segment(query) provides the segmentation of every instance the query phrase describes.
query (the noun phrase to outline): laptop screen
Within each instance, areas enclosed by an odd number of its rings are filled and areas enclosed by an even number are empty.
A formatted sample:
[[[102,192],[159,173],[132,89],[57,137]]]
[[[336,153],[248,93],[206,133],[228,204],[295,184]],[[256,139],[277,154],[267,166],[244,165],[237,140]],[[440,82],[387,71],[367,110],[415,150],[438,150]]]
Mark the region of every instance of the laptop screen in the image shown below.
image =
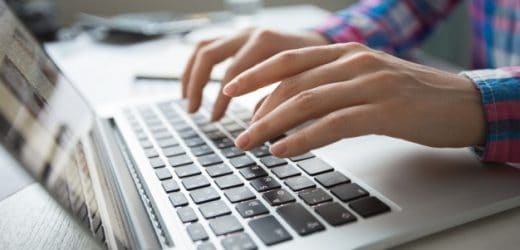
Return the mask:
[[[0,140],[4,148],[36,179],[66,208],[98,236],[104,242],[105,234],[99,214],[98,199],[94,194],[90,177],[88,161],[84,150],[86,146],[81,139],[86,137],[94,125],[94,115],[89,106],[46,55],[38,44],[6,6],[4,2],[0,0]]]

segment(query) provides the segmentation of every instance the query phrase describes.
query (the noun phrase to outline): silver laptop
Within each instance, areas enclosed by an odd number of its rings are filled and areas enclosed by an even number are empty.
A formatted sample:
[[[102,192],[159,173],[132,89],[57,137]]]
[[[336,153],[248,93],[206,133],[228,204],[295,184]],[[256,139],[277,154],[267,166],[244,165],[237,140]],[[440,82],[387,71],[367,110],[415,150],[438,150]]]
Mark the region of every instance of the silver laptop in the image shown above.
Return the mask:
[[[0,138],[2,145],[19,164],[45,187],[52,196],[103,246],[113,249],[339,249],[385,248],[520,205],[520,170],[503,165],[483,165],[469,149],[434,149],[387,137],[369,136],[345,140],[291,159],[279,159],[268,154],[270,142],[249,152],[243,152],[234,147],[233,139],[249,125],[251,111],[237,105],[232,106],[225,118],[216,123],[209,123],[208,115],[216,89],[211,92],[199,113],[190,115],[185,112],[185,103],[174,92],[169,99],[157,100],[152,97],[148,103],[128,106],[109,116],[99,117],[38,45],[2,2],[0,6]]]

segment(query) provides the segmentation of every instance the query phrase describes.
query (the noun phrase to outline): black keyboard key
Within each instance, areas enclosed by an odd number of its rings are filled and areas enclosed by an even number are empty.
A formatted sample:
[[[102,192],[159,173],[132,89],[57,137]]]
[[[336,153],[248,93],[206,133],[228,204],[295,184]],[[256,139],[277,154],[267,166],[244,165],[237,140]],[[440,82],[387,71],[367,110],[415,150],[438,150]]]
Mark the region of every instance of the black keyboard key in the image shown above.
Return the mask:
[[[204,145],[206,144],[203,139],[197,136],[197,137],[192,138],[188,139],[185,140],[186,145],[191,148],[191,147],[195,147],[199,146]]]
[[[267,177],[263,177],[252,180],[250,183],[256,191],[261,192],[262,192],[278,188],[280,187],[280,184],[273,178],[269,176],[265,176]]]
[[[210,201],[216,200],[220,198],[220,196],[213,187],[206,187],[194,190],[190,192],[190,196],[195,203],[198,204]]]
[[[182,179],[182,183],[184,187],[188,190],[209,186],[210,184],[206,177],[205,177],[202,175],[199,175],[195,176],[189,177]]]
[[[223,162],[221,158],[218,155],[214,154],[208,154],[210,155],[206,155],[198,157],[198,159],[199,163],[203,166],[208,166],[222,163]]]
[[[231,212],[223,200],[217,200],[211,202],[205,203],[199,206],[199,210],[204,217],[204,218],[208,219],[213,218],[220,216],[226,215],[231,213]]]
[[[150,163],[153,168],[160,168],[165,167],[165,164],[160,158],[156,157],[154,158],[149,159],[149,161]]]
[[[163,153],[168,157],[181,155],[186,153],[185,152],[184,149],[180,146],[171,146],[173,147],[169,147],[163,148]]]
[[[267,176],[267,172],[261,167],[257,165],[254,166],[246,167],[239,170],[240,174],[246,179],[249,180],[261,177]]]
[[[169,131],[165,128],[162,130],[160,130],[153,132],[153,135],[156,140],[163,140],[172,139],[173,137]]]
[[[205,242],[201,244],[200,243],[197,247],[197,250],[217,250],[215,246],[210,242]]]
[[[199,127],[202,132],[207,133],[218,131],[218,128],[214,125],[216,124],[209,123],[211,124],[205,124]]]
[[[231,158],[243,155],[245,154],[245,152],[235,147],[228,147],[230,148],[226,148],[221,151],[223,155],[227,158]]]
[[[232,132],[243,130],[244,128],[237,123],[228,123],[230,124],[223,125],[224,129],[227,131],[231,133]]]
[[[222,239],[221,243],[224,249],[227,250],[255,250],[258,248],[247,233],[236,233],[238,234],[233,234],[226,237],[226,238]]]
[[[250,151],[254,156],[258,157],[262,157],[270,155],[269,147],[267,145],[264,145],[257,147],[253,149]]]
[[[225,175],[233,173],[233,172],[230,167],[226,164],[217,164],[219,165],[214,165],[206,168],[206,171],[210,177],[214,178],[216,177]]]
[[[226,136],[223,132],[219,131],[216,131],[212,132],[206,133],[206,135],[210,140],[214,141],[219,140],[225,138],[226,138]]]
[[[198,219],[196,214],[194,211],[191,207],[182,207],[177,209],[177,214],[182,222],[184,223],[188,223],[197,221]]]
[[[176,181],[172,179],[170,179],[162,182],[163,189],[168,193],[171,192],[175,192],[179,191],[179,187]]]
[[[238,204],[237,203],[236,208],[240,215],[244,218],[248,218],[260,215],[270,213],[267,209],[260,201],[255,199],[255,200],[246,201]]]
[[[274,156],[267,156],[260,159],[260,160],[267,168],[271,168],[287,164],[287,161]]]
[[[225,215],[227,216],[218,217],[209,221],[209,225],[210,227],[217,236],[228,234],[241,231],[243,230],[243,228],[240,222],[232,215]]]
[[[190,139],[188,138],[198,137],[198,135],[196,131],[190,128],[191,129],[189,129],[179,132],[180,137],[183,139]]]
[[[243,183],[239,177],[235,175],[224,175],[226,176],[218,177],[214,179],[217,186],[221,189],[226,189],[243,185]]]
[[[333,171],[333,168],[328,164],[322,160],[318,158],[312,158],[307,160],[299,162],[297,165],[304,171],[308,174],[311,175],[315,175],[331,171]]]
[[[320,231],[324,230],[326,228],[316,218],[299,203],[293,203],[288,205],[280,207],[277,210],[278,214],[301,236],[308,235]]]
[[[248,156],[246,155],[244,155],[239,157],[233,158],[230,161],[231,165],[232,165],[236,168],[241,168],[254,165],[256,164],[255,161]]]
[[[164,180],[172,178],[172,176],[168,169],[166,168],[159,168],[161,169],[156,169],[155,172],[156,175],[161,181]]]
[[[221,139],[215,140],[214,139],[215,146],[220,149],[222,149],[234,146],[235,145],[233,140],[229,138],[226,137]]]
[[[292,202],[296,201],[295,200],[294,196],[292,195],[284,189],[279,189],[277,190],[272,190],[267,192],[263,194],[263,198],[272,206],[276,206]]]
[[[292,161],[296,162],[312,158],[316,157],[315,156],[315,155],[309,152],[301,155],[300,155],[288,158]]]
[[[341,200],[345,202],[347,202],[358,198],[363,197],[368,195],[368,192],[366,191],[358,185],[354,183],[349,183],[351,184],[343,184],[336,186],[332,188],[331,189],[332,194],[339,198]]]
[[[169,139],[164,139],[158,140],[158,143],[161,148],[164,148],[178,145],[177,139],[176,141],[174,138],[167,138]]]
[[[230,202],[234,203],[243,201],[251,199],[253,199],[256,197],[254,193],[253,194],[249,188],[245,186],[241,186],[241,187],[234,188],[225,190],[224,193]]]
[[[213,153],[213,150],[207,145],[202,145],[200,146],[191,148],[191,152],[196,156],[200,156],[207,155]]]
[[[350,181],[346,176],[341,173],[337,171],[333,171],[333,172],[324,173],[317,176],[315,178],[316,181],[325,187],[328,188],[341,184],[347,183]]]
[[[186,130],[191,129],[191,126],[186,123],[183,121],[179,122],[171,123],[171,124],[174,128],[176,131],[180,132]]]
[[[148,148],[150,149],[145,149],[144,151],[146,156],[149,158],[158,157],[159,155],[157,151],[153,148]]]
[[[204,227],[199,223],[195,223],[188,225],[186,229],[190,237],[194,242],[197,241],[205,240],[209,239],[208,235],[204,229]]]
[[[287,241],[292,239],[292,237],[286,230],[278,221],[274,216],[270,215],[260,218],[251,220],[248,224],[251,228],[262,241],[268,246],[276,244]]]
[[[169,197],[170,201],[174,207],[184,206],[188,204],[188,201],[183,193],[179,192],[176,192],[169,195]]]
[[[311,206],[326,202],[332,201],[332,197],[327,193],[320,188],[315,188],[317,189],[312,189],[301,191],[298,195],[305,203]]]
[[[191,164],[189,165],[183,166],[175,168],[174,171],[179,178],[182,178],[197,175],[201,173],[198,166],[194,165],[195,164]]]
[[[295,176],[297,177],[292,177],[288,179],[285,180],[285,184],[294,191],[299,191],[304,189],[311,188],[315,187],[315,183],[312,180],[305,176]]]
[[[353,210],[360,215],[365,218],[373,216],[390,211],[390,207],[375,197],[365,197],[360,199],[359,199],[349,203],[349,207]]]
[[[283,165],[285,166],[281,166],[273,168],[271,170],[278,178],[283,179],[290,177],[296,176],[301,174],[299,170],[295,167],[291,165]]]
[[[192,164],[193,162],[189,156],[184,154],[182,155],[181,155],[170,157],[168,159],[169,162],[172,167],[177,167],[185,165]]]
[[[334,202],[335,203],[327,203],[316,207],[315,210],[320,216],[330,224],[334,226],[337,226],[352,222],[357,220],[356,217],[349,212],[344,207],[339,204]]]

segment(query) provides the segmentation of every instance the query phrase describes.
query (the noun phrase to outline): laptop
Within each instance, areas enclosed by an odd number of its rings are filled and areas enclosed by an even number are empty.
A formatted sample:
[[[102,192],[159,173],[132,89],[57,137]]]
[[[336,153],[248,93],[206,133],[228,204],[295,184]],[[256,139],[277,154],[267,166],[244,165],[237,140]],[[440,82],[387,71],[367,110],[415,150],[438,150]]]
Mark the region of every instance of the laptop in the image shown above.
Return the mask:
[[[0,1],[0,144],[17,163],[43,185],[46,189],[102,247],[113,249],[373,249],[386,248],[518,206],[520,202],[520,170],[506,165],[482,164],[469,149],[435,149],[392,138],[374,135],[342,140],[333,144],[293,158],[279,159],[269,154],[270,142],[247,153],[234,148],[233,139],[249,125],[252,111],[235,103],[220,122],[210,123],[207,117],[218,89],[209,94],[200,112],[191,115],[185,112],[185,103],[175,91],[170,98],[159,100],[151,96],[148,102],[135,105],[131,104],[109,115],[98,116],[6,6]]]

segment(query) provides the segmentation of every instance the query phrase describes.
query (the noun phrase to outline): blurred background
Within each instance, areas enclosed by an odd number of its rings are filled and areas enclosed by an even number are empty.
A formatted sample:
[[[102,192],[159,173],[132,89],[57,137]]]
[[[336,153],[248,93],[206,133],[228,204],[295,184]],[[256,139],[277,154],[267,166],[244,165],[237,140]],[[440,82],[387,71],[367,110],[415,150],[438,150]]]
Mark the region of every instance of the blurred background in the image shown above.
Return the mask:
[[[25,22],[42,41],[50,41],[56,38],[55,33],[59,28],[72,25],[77,19],[78,13],[85,13],[103,16],[111,16],[125,13],[136,12],[171,11],[178,13],[195,13],[211,11],[220,11],[225,9],[224,0],[107,0],[90,0],[86,1],[76,0],[6,0],[15,9]],[[470,29],[466,4],[460,4],[450,17],[443,22],[421,48],[429,54],[465,68],[468,66],[469,50],[470,45],[469,40]],[[264,7],[300,4],[312,4],[332,12],[348,6],[356,1],[348,0],[264,0]]]

